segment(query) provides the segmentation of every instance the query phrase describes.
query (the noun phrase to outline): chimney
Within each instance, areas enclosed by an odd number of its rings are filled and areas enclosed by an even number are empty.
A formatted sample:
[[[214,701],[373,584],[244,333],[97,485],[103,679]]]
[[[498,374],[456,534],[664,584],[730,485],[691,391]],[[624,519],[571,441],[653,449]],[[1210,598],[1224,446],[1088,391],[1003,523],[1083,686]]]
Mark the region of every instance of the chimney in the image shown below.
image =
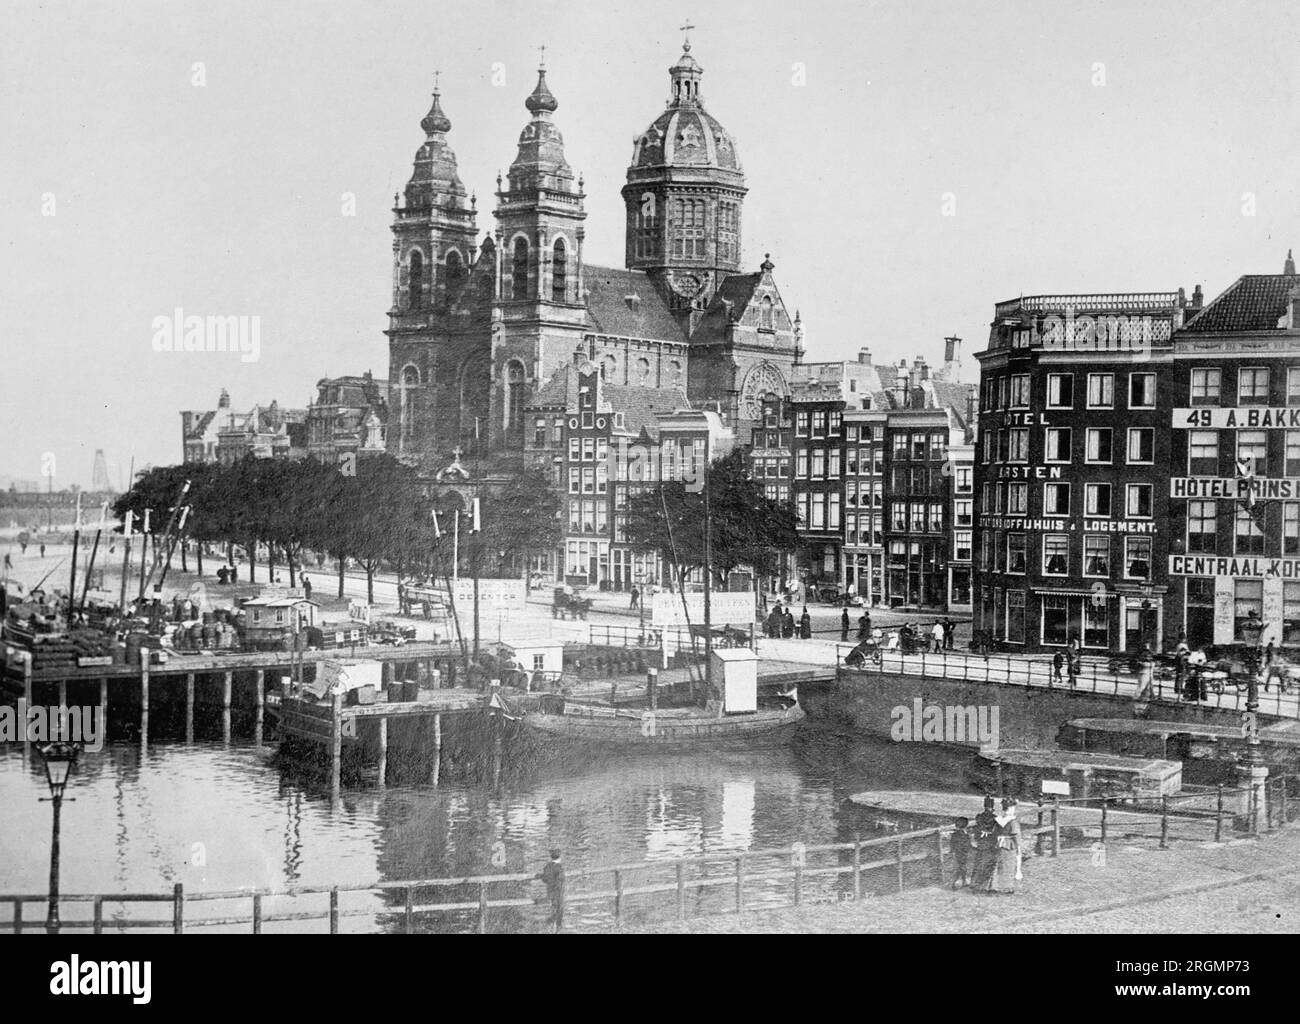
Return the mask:
[[[908,375],[911,388],[916,389],[920,387],[921,381],[924,379],[923,374],[924,370],[922,357],[917,357]]]
[[[1203,294],[1201,285],[1197,284],[1194,289],[1191,305],[1192,309],[1200,309],[1203,304]]]
[[[957,336],[945,337],[944,363],[946,368],[959,361],[961,338]]]
[[[230,397],[228,391],[223,388],[220,393],[218,408],[221,409],[228,409],[230,405]]]
[[[1284,264],[1283,274],[1292,276],[1296,275],[1296,269],[1294,260],[1292,254],[1292,250],[1288,249],[1286,260]]]
[[[870,349],[866,347],[862,347],[859,351],[858,356],[858,362],[863,365],[870,366],[872,365],[872,358]]]

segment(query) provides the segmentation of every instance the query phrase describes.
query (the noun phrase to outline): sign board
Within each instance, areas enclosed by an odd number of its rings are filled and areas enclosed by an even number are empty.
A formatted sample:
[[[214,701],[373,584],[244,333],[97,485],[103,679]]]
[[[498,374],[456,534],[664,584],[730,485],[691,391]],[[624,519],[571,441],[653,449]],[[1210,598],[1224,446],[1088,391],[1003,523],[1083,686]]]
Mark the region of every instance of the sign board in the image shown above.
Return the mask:
[[[479,601],[480,610],[505,614],[524,612],[527,591],[525,581],[518,578],[481,578],[478,583]],[[453,580],[455,602],[462,615],[474,606],[474,581],[468,577]]]
[[[1293,479],[1247,478],[1175,477],[1170,479],[1170,497],[1178,499],[1224,499],[1241,501],[1252,495],[1258,499],[1290,499],[1300,497],[1300,480]]]
[[[1256,579],[1279,578],[1286,580],[1300,580],[1300,559],[1257,557],[1234,557],[1187,555],[1169,555],[1169,575],[1207,577],[1226,577]]]
[[[1177,408],[1172,411],[1172,426],[1176,429],[1300,429],[1300,406],[1288,407],[1219,407]]]
[[[348,613],[349,619],[365,623],[368,625],[371,621],[371,608],[368,602],[354,598],[349,600]]]
[[[1046,778],[1041,780],[1041,790],[1044,795],[1057,795],[1069,797],[1071,792],[1068,780],[1055,780]]]
[[[673,627],[686,627],[688,612],[690,625],[701,626],[705,623],[704,606],[704,596],[701,592],[684,594],[686,608],[684,612],[682,594],[662,591],[655,594],[653,599],[651,624],[656,628]],[[754,592],[724,592],[712,592],[710,601],[711,621],[714,627],[729,625],[749,627],[756,621],[756,603]]]

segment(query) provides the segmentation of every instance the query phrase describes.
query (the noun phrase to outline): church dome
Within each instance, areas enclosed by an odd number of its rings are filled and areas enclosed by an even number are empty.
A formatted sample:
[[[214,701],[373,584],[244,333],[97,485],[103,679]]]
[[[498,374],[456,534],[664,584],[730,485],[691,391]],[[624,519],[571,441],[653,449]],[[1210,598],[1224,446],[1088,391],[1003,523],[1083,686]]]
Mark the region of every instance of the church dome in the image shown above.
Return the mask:
[[[733,139],[717,120],[705,111],[698,91],[703,69],[691,53],[688,41],[678,62],[669,69],[672,91],[668,106],[635,141],[632,168],[676,167],[691,168],[713,168],[736,171],[741,169]]]

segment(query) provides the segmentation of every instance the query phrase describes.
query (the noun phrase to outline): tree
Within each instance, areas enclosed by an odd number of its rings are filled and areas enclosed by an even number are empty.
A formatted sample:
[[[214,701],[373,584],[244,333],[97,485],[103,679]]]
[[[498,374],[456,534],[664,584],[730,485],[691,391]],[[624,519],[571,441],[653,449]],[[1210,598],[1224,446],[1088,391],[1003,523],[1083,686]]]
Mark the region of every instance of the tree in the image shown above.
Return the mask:
[[[707,488],[708,520],[711,527],[711,570],[719,584],[725,584],[729,572],[740,566],[751,566],[759,575],[776,571],[779,553],[792,551],[798,548],[797,519],[793,504],[768,498],[747,474],[747,456],[740,448],[713,462],[705,475],[704,488],[690,492],[682,481],[669,481],[629,499],[625,531],[630,543],[642,548],[661,552],[666,560],[681,567],[704,567],[705,504]]]
[[[505,488],[481,498],[482,528],[479,538],[483,550],[498,557],[497,572],[504,575],[506,565],[511,565],[526,577],[529,554],[554,548],[563,538],[562,508],[560,499],[545,474],[536,470],[530,470],[513,479]]]

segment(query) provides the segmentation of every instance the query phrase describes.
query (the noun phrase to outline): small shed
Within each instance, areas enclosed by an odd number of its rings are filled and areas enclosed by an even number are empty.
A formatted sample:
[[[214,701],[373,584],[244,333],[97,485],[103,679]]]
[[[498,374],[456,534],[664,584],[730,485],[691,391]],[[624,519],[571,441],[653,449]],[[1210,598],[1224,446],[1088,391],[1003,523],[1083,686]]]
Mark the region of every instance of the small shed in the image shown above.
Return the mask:
[[[264,596],[245,601],[241,609],[244,615],[245,636],[252,640],[267,640],[281,638],[316,626],[320,604],[301,597],[281,596],[268,597]]]
[[[714,686],[722,696],[723,713],[748,713],[757,711],[757,654],[749,648],[713,648],[711,655]]]
[[[529,690],[541,684],[558,681],[563,669],[564,643],[558,640],[538,639],[498,644],[498,654],[501,658],[515,662],[529,677]]]

